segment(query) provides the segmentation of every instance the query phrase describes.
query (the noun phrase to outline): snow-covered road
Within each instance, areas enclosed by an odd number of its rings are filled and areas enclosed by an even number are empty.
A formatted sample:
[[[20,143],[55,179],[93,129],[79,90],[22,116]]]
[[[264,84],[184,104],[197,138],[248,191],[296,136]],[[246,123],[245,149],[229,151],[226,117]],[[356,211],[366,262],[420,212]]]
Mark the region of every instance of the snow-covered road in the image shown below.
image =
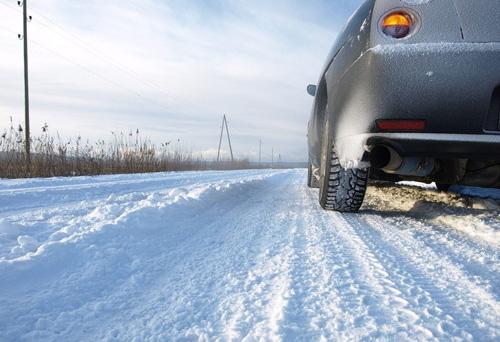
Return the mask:
[[[500,340],[500,215],[498,200],[470,198],[407,186],[370,188],[360,215],[323,212],[317,204],[317,191],[305,187],[305,170],[250,171],[183,173],[0,181],[0,340],[88,341],[105,340],[133,341],[156,340],[334,340],[385,339],[402,341],[429,340]]]

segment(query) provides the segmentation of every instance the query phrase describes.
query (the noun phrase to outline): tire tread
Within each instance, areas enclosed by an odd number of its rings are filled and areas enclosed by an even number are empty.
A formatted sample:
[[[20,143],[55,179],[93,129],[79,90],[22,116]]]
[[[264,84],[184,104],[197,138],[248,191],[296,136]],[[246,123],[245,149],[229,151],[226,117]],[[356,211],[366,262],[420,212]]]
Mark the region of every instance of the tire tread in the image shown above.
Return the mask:
[[[360,208],[363,202],[368,182],[368,169],[343,169],[333,148],[331,149],[331,161],[328,173],[328,186],[325,197],[321,204],[324,209],[328,210],[344,212],[357,212]]]

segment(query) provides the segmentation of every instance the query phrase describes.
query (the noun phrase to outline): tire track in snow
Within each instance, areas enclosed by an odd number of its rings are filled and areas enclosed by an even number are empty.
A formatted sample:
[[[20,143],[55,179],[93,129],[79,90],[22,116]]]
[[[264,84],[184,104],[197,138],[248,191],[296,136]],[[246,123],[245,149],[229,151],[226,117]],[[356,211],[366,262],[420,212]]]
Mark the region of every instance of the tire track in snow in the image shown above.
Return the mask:
[[[449,313],[455,314],[447,297],[437,289],[433,285],[428,279],[417,273],[410,270],[410,266],[391,245],[385,243],[380,236],[369,231],[369,226],[360,225],[355,217],[346,216],[341,219],[345,221],[344,226],[357,236],[357,240],[367,248],[372,257],[385,266],[388,282],[383,286],[395,292],[398,298],[395,303],[391,303],[390,295],[384,299],[384,306],[393,306],[397,313],[390,318],[397,324],[403,324],[402,335],[397,337],[407,340],[412,340],[411,328],[418,325],[422,335],[419,339],[450,339],[457,336],[452,333],[457,334],[466,339],[471,338],[467,331],[461,331],[453,324],[454,331],[445,331],[440,328],[440,324],[450,321]]]
[[[417,240],[397,226],[392,226],[379,217],[367,216],[361,218],[354,216],[347,219],[349,224],[357,233],[366,242],[383,257],[388,266],[392,264],[391,270],[401,270],[405,273],[405,277],[413,283],[418,284],[419,290],[430,296],[430,300],[436,304],[432,311],[440,313],[436,333],[441,334],[455,336],[459,335],[466,339],[489,339],[493,340],[497,337],[499,326],[498,318],[500,313],[498,303],[491,294],[467,279],[457,266],[448,261],[446,257],[437,255],[421,241]],[[424,308],[423,314],[430,310]]]
[[[350,214],[330,213],[329,222],[331,231],[337,235],[340,242],[347,250],[351,259],[355,261],[354,267],[365,284],[366,299],[364,303],[369,309],[367,313],[377,318],[375,328],[368,337],[373,339],[386,338],[401,340],[416,340],[433,338],[434,333],[429,326],[429,322],[437,322],[441,317],[438,310],[430,310],[426,313],[425,320],[421,320],[422,314],[419,306],[412,303],[417,295],[423,300],[427,294],[416,284],[412,282],[411,276],[402,272],[392,264],[390,257],[361,237],[349,221]]]
[[[415,188],[397,186],[390,188],[386,188],[383,194],[377,186],[369,188],[363,212],[373,214],[372,217],[396,227],[406,227],[405,232],[423,243],[430,248],[438,255],[447,258],[465,274],[469,280],[486,289],[494,295],[496,299],[500,300],[500,285],[498,287],[500,270],[500,251],[487,241],[480,239],[471,240],[470,234],[466,234],[455,226],[443,225],[432,218],[443,212],[455,212],[465,220],[471,215],[477,214],[475,220],[481,219],[491,221],[497,215],[495,210],[487,211],[460,207],[461,203],[457,200],[456,195],[440,193],[432,191]],[[484,223],[492,227],[497,226],[500,230],[500,219],[495,221]],[[403,190],[409,196],[400,201],[399,192]],[[453,200],[435,203],[436,199],[441,200],[449,197]]]
[[[296,237],[296,247],[297,255],[293,272],[292,294],[286,316],[284,339],[316,340],[320,339],[333,340],[358,340],[364,338],[378,338],[390,336],[409,339],[416,338],[429,338],[433,333],[415,320],[415,316],[403,293],[398,289],[396,284],[383,263],[378,260],[371,249],[363,244],[357,235],[345,228],[341,216],[317,210],[314,198],[318,194],[306,189],[302,189],[308,195],[310,202],[304,205],[304,227]]]
[[[317,205],[315,201],[311,201],[317,194],[301,185],[300,191],[303,203],[303,217],[299,225],[300,230],[296,235],[295,248],[295,257],[293,263],[293,280],[290,299],[283,328],[283,340],[352,340],[368,336],[376,330],[377,319],[368,312],[367,301],[369,285],[363,278],[356,269],[356,265],[340,240],[331,232],[327,215],[323,214],[317,216],[310,213],[317,213]]]
[[[291,276],[290,269],[293,256],[293,241],[297,231],[297,225],[300,213],[300,204],[297,199],[288,197],[290,190],[298,186],[299,182],[294,172],[288,181],[281,184],[273,192],[272,201],[273,205],[268,204],[265,210],[261,211],[259,215],[261,222],[256,226],[266,231],[260,236],[266,248],[256,257],[255,266],[246,271],[246,275],[234,274],[229,279],[233,287],[241,289],[234,294],[228,294],[228,298],[219,306],[219,310],[222,314],[222,324],[225,337],[230,340],[278,340],[281,333],[281,322],[284,318],[284,312],[289,300]],[[255,221],[255,215],[249,215],[248,220],[250,225],[256,225],[249,222]]]
[[[464,276],[470,281],[492,293],[495,297],[497,301],[500,300],[500,287],[498,287],[500,270],[500,253],[491,246],[477,244],[467,239],[459,233],[425,220],[419,220],[411,216],[404,216],[396,219],[384,215],[378,216],[373,215],[369,217],[380,222],[393,227],[412,227],[404,232],[413,238],[423,243],[441,258],[447,259],[463,272]]]

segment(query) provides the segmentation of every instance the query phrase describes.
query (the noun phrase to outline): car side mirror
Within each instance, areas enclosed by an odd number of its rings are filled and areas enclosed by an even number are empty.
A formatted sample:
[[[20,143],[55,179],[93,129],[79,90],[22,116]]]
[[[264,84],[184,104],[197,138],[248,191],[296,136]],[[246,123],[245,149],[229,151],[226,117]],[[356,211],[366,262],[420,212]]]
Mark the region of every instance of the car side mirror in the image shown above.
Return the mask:
[[[316,95],[317,87],[316,85],[311,84],[307,86],[307,92],[309,95],[314,97]]]

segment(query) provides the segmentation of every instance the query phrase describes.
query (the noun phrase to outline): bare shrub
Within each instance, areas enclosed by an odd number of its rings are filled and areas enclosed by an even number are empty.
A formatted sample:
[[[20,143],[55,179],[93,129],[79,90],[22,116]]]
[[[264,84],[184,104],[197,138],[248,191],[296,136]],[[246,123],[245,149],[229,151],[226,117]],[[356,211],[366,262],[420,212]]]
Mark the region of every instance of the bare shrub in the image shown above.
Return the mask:
[[[0,136],[0,178],[11,178],[70,176],[133,173],[143,173],[169,171],[246,169],[251,167],[250,162],[246,159],[218,162],[206,160],[201,156],[196,156],[179,148],[172,148],[171,142],[166,142],[159,145],[153,143],[150,139],[141,137],[139,130],[131,131],[127,133],[119,132],[113,132],[111,141],[100,140],[92,142],[79,136],[75,138],[64,140],[58,134],[54,136],[50,134],[47,124],[42,127],[40,135],[31,138],[31,165],[27,168],[23,127],[14,125],[11,118],[10,127],[2,132]]]

